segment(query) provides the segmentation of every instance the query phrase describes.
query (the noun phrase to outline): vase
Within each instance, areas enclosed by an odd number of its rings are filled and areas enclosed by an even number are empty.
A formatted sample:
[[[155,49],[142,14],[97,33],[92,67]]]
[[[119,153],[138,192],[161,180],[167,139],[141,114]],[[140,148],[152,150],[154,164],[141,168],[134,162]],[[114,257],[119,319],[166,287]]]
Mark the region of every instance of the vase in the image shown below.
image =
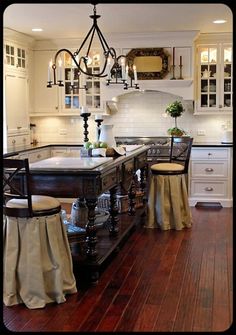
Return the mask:
[[[106,142],[109,147],[116,147],[116,144],[115,139],[113,133],[113,125],[101,125],[100,128],[101,129],[99,139],[100,142]]]

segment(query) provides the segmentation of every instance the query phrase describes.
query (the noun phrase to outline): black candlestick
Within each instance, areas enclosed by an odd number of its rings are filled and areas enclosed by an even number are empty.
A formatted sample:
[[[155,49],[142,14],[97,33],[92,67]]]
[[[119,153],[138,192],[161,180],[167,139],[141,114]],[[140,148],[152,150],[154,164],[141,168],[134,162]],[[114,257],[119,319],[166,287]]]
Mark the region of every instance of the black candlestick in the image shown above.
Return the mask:
[[[101,131],[100,127],[102,122],[103,122],[103,119],[95,119],[96,124],[97,122],[98,134],[98,141],[100,136]]]
[[[84,125],[83,126],[85,130],[84,131],[84,136],[85,134],[84,141],[84,142],[88,142],[89,140],[90,139],[86,136],[90,133],[87,131],[88,126],[88,122],[87,124],[88,118],[91,114],[92,113],[88,113],[84,112],[86,113],[81,113],[80,116],[83,117],[84,123]]]

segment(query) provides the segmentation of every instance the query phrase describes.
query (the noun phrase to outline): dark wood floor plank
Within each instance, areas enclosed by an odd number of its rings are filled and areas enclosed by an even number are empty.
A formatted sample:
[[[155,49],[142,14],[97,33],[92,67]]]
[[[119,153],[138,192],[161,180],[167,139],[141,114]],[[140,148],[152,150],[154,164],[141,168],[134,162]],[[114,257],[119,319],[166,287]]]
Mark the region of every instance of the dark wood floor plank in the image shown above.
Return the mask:
[[[233,259],[232,218],[232,208],[224,208],[219,210],[204,208],[191,208],[193,217],[193,228],[181,232],[169,231],[163,232],[157,229],[147,229],[139,225],[101,274],[99,282],[96,286],[84,289],[80,288],[76,294],[67,296],[67,301],[62,304],[49,304],[42,310],[29,310],[23,305],[8,307],[3,307],[4,323],[10,331],[16,332],[39,332],[65,331],[69,332],[78,331],[82,332],[87,331],[95,332],[144,331],[150,332],[165,331],[175,332],[179,331],[190,332],[197,330],[202,332],[213,331],[222,331],[230,327],[232,320],[232,303],[233,291],[232,268]]]

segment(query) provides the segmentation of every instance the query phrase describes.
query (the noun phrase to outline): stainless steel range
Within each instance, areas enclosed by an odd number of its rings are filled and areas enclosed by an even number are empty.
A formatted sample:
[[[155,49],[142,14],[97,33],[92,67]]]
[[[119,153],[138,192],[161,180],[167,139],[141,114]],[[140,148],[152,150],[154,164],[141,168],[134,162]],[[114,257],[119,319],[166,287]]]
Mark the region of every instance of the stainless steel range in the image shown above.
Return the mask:
[[[147,160],[149,164],[150,165],[156,163],[156,162],[165,160],[169,157],[170,145],[171,137],[162,136],[158,137],[115,137],[115,138],[117,145],[122,145],[120,144],[129,145],[140,144],[152,146],[148,149],[147,156]]]

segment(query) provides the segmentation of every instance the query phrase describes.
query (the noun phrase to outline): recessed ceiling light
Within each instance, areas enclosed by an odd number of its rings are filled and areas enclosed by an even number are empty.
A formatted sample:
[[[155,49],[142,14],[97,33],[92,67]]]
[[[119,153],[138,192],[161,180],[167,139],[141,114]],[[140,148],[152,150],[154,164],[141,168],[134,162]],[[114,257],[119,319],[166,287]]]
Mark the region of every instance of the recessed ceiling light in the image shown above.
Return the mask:
[[[222,24],[228,22],[226,20],[220,19],[218,20],[214,20],[213,23],[218,24]]]
[[[40,32],[44,30],[41,28],[32,28],[32,31],[35,32]]]

